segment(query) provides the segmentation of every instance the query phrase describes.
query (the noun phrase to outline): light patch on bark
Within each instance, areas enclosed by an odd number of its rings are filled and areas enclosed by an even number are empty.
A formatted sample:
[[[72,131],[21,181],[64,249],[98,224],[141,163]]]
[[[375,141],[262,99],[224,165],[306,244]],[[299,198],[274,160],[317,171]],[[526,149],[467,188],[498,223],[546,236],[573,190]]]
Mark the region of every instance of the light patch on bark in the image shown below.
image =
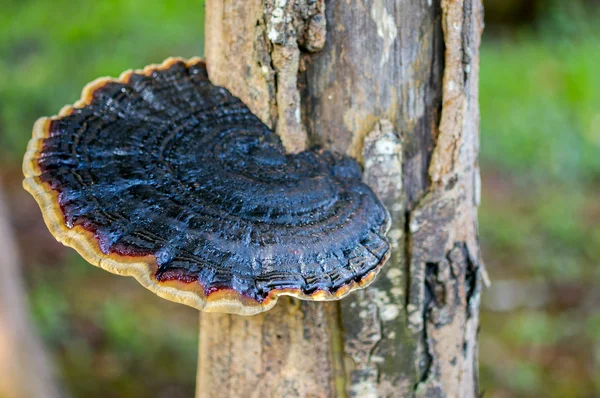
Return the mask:
[[[425,86],[421,84],[417,84],[416,87],[411,87],[413,88],[407,91],[407,101],[405,105],[407,113],[409,120],[415,122],[419,120],[424,114],[426,105],[423,100],[425,96]]]
[[[375,123],[373,130],[366,135],[363,147],[364,168],[363,179],[387,205],[395,204],[391,210],[393,226],[389,235],[390,243],[394,251],[391,259],[376,281],[368,288],[349,297],[342,302],[342,313],[349,316],[343,315],[342,320],[346,332],[345,352],[349,359],[346,370],[348,374],[348,392],[351,397],[376,397],[408,394],[410,386],[395,373],[387,374],[387,369],[393,369],[395,365],[399,335],[395,332],[397,326],[404,317],[403,301],[404,290],[403,285],[405,278],[399,254],[403,249],[403,239],[402,224],[404,208],[402,167],[403,157],[402,139],[390,121],[383,119]]]
[[[383,66],[388,60],[390,56],[390,49],[398,34],[398,30],[393,16],[389,14],[385,7],[384,0],[375,0],[371,8],[371,17],[376,24],[378,36],[383,39],[383,47],[382,57],[380,60],[380,66]]]
[[[400,228],[393,228],[388,232],[388,236],[390,240],[390,244],[392,248],[393,249],[397,249],[399,245],[398,246],[398,242],[402,239],[404,235],[404,231]]]
[[[292,21],[292,17],[286,9],[287,0],[276,0],[270,4],[272,4],[272,8],[267,15],[268,24],[267,35],[273,44],[285,44],[286,40],[286,25]],[[267,6],[270,2],[266,2]]]
[[[384,119],[379,121],[365,139],[363,152],[364,162],[364,166],[363,181],[373,189],[377,193],[380,198],[384,198],[401,195],[403,187],[402,172],[402,142],[400,136],[396,133],[392,124],[389,120]]]

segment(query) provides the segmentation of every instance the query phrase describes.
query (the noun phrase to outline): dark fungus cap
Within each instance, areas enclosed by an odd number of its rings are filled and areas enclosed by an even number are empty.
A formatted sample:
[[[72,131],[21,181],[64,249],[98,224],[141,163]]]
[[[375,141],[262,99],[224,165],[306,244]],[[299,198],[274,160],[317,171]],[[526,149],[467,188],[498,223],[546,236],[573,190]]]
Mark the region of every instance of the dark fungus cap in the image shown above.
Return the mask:
[[[114,273],[131,276],[161,297],[206,311],[251,315],[270,309],[282,294],[309,300],[335,300],[370,283],[389,256],[389,245],[385,235],[389,227],[389,214],[374,194],[360,179],[360,168],[353,159],[317,148],[297,154],[286,154],[279,138],[226,89],[210,83],[204,62],[199,59],[183,60],[170,58],[162,64],[123,73],[119,79],[101,78],[86,86],[79,101],[62,109],[58,116],[37,120],[24,160],[24,186],[39,203],[48,228],[60,242],[77,250],[88,262]]]

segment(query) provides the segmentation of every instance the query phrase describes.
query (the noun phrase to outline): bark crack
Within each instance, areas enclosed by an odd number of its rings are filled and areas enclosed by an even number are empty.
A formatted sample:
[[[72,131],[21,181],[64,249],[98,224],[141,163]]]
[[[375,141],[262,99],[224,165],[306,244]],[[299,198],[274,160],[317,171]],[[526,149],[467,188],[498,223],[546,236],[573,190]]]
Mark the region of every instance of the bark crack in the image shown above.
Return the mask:
[[[423,351],[424,355],[420,364],[420,369],[421,375],[418,382],[415,386],[416,390],[419,384],[427,382],[431,373],[434,360],[434,356],[429,339],[427,320],[429,317],[429,312],[434,300],[434,295],[426,282],[425,287],[425,299],[422,317],[423,317],[422,342],[424,346]]]
[[[476,332],[478,321],[477,307],[479,298],[478,286],[481,282],[478,264],[473,260],[479,256],[470,254],[469,249],[478,250],[476,211],[476,203],[471,199],[477,195],[473,175],[476,171],[478,142],[477,137],[478,115],[469,113],[476,109],[476,71],[471,70],[477,63],[481,21],[477,19],[481,4],[479,0],[442,0],[441,5],[445,48],[442,114],[429,169],[431,184],[428,192],[410,214],[410,288],[408,310],[410,326],[415,333],[421,333],[421,348],[417,357],[417,364],[423,372],[414,389],[416,396],[474,397],[478,395],[476,360]]]

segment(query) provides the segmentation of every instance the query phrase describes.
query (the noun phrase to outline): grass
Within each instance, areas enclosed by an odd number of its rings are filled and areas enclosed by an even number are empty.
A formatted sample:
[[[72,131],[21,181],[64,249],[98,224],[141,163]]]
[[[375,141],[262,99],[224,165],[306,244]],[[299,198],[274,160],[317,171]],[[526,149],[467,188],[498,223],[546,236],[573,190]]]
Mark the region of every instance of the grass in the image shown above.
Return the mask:
[[[527,180],[579,183],[600,179],[600,75],[597,70],[600,63],[600,41],[596,36],[579,41],[546,41],[523,37],[518,43],[492,42],[483,47],[481,75],[482,158],[495,167],[507,170]]]

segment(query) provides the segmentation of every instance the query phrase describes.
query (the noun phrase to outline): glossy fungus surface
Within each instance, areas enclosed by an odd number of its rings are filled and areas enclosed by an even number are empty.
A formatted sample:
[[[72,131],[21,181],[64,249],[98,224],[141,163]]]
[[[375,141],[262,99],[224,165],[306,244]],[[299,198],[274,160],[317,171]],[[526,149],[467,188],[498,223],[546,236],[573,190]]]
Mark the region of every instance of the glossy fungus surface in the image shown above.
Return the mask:
[[[89,262],[116,273],[130,275],[161,296],[208,311],[252,314],[269,309],[282,294],[315,300],[337,299],[371,281],[388,256],[389,246],[385,235],[390,220],[387,212],[370,189],[361,182],[360,169],[355,160],[317,148],[297,154],[286,154],[279,138],[226,89],[212,85],[208,78],[205,64],[200,60],[169,59],[162,64],[124,73],[119,79],[100,79],[87,86],[78,104],[64,108],[58,116],[37,121],[24,163],[25,187],[38,201],[49,229],[61,242],[78,250]]]

